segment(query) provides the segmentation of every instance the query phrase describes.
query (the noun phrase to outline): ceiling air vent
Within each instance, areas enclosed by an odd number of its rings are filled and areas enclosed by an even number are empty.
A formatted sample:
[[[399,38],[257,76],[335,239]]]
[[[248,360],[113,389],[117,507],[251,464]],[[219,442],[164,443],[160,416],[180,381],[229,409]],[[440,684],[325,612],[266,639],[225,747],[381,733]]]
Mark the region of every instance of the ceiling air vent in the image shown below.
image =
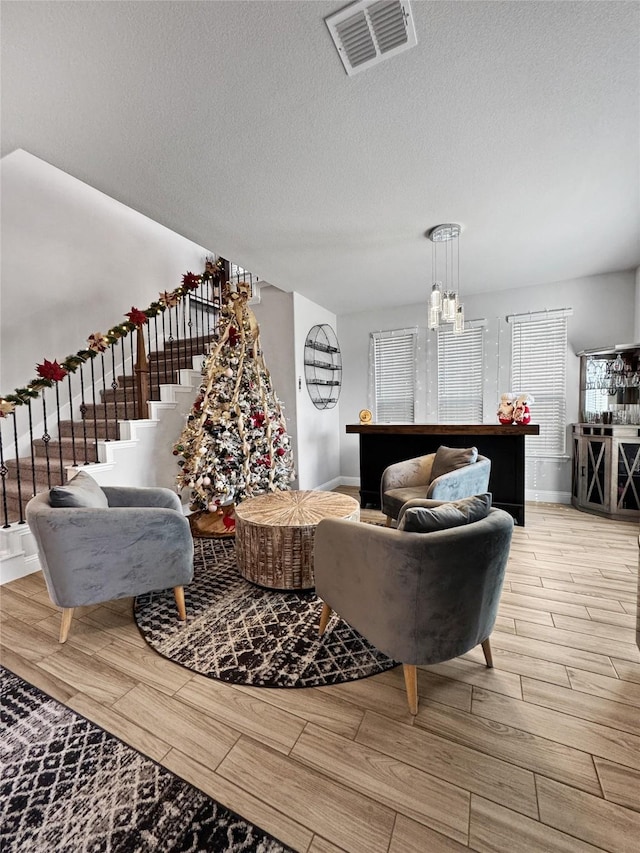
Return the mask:
[[[409,0],[358,0],[325,20],[348,76],[353,75],[415,45],[417,41]]]

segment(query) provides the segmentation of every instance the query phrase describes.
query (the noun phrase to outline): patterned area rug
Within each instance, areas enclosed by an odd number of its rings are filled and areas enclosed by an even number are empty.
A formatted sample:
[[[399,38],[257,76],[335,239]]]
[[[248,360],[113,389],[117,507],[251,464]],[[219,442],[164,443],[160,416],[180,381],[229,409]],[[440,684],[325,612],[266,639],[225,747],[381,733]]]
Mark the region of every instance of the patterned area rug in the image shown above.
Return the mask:
[[[90,853],[107,850],[111,853],[180,853],[203,851],[255,853],[292,853],[291,849],[152,761],[9,671],[0,667],[0,682],[2,690],[0,753],[3,766],[0,802],[0,847],[4,853]]]
[[[318,637],[318,626],[322,604],[313,592],[279,592],[254,586],[239,575],[235,561],[235,542],[228,539],[195,539],[195,581],[184,590],[188,617],[186,624],[178,621],[172,590],[137,597],[133,615],[144,638],[161,655],[203,675],[232,683],[269,687],[308,687],[334,684],[374,675],[398,665],[371,645],[348,625],[333,614],[323,638]]]

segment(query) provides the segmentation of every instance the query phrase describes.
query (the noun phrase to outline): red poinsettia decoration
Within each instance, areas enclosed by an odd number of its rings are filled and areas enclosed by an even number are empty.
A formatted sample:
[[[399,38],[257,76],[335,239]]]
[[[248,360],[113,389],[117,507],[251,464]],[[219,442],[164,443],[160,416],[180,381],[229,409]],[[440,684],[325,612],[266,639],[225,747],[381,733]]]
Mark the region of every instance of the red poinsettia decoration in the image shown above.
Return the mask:
[[[52,362],[45,359],[43,363],[36,366],[37,374],[44,379],[57,382],[63,379],[67,375],[67,371],[58,364],[57,360]]]
[[[233,325],[229,329],[229,335],[228,340],[230,346],[236,346],[238,342],[239,338],[239,334],[237,329]]]
[[[251,420],[253,428],[258,428],[264,426],[265,417],[264,413],[260,412],[256,412],[251,415]]]
[[[189,271],[182,276],[182,283],[184,287],[188,290],[192,290],[196,289],[199,285],[201,280],[200,276]]]
[[[129,318],[130,322],[137,326],[142,326],[148,322],[148,318],[144,312],[132,306],[132,310],[125,315]]]

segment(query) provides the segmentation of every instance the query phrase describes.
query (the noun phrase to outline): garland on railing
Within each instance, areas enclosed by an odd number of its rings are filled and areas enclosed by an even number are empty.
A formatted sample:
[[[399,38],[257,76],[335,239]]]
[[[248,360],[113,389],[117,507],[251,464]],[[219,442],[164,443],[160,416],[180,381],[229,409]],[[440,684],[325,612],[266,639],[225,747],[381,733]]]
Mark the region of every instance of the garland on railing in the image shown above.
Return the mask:
[[[186,294],[198,288],[202,282],[218,279],[222,275],[225,263],[221,257],[216,260],[207,259],[204,273],[199,275],[189,271],[182,276],[182,284],[172,291],[165,291],[159,294],[159,299],[151,303],[145,311],[134,307],[125,315],[128,320],[113,327],[104,334],[100,332],[93,332],[87,340],[88,347],[68,356],[61,362],[44,359],[42,363],[36,365],[37,377],[24,387],[15,389],[14,393],[0,397],[0,419],[15,411],[15,406],[27,404],[31,399],[37,398],[42,390],[64,379],[68,373],[74,373],[80,365],[104,352],[112,345],[166,310],[177,306]]]

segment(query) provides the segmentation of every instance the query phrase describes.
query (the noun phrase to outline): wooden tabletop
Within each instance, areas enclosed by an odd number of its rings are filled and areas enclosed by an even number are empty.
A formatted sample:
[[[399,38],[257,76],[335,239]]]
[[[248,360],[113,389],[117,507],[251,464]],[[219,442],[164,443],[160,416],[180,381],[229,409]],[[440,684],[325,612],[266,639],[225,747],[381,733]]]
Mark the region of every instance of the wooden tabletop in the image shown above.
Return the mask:
[[[305,491],[289,490],[264,494],[246,500],[237,505],[235,510],[236,518],[242,522],[258,524],[262,526],[295,527],[315,525],[324,518],[344,518],[352,515],[359,510],[359,503],[352,497],[333,492],[309,490]]]

